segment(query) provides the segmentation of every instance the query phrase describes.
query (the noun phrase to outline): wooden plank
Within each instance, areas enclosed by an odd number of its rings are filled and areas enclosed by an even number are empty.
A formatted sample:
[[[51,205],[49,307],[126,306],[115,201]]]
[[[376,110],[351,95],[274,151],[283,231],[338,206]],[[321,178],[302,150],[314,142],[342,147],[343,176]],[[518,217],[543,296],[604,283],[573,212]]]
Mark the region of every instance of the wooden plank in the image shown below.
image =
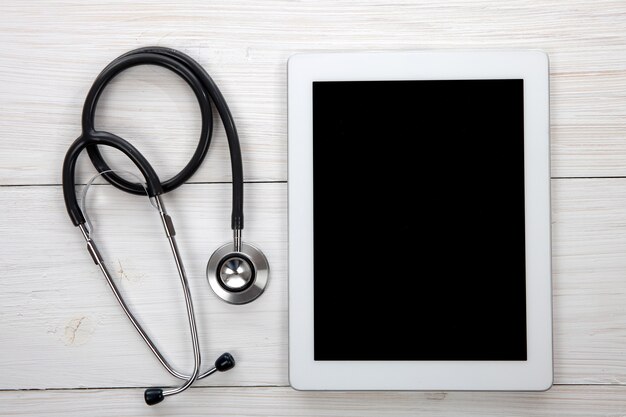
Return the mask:
[[[555,380],[564,383],[626,383],[626,351],[623,344],[626,339],[626,310],[623,305],[626,294],[626,281],[623,276],[626,266],[626,179],[577,179],[577,180],[552,180],[553,264],[553,288]]]
[[[107,8],[98,3],[78,4],[69,1],[1,2],[0,13],[0,107],[0,184],[31,184],[60,183],[60,165],[68,144],[79,134],[82,101],[95,75],[114,57],[130,49],[151,44],[165,45],[182,49],[203,64],[214,77],[229,102],[240,131],[244,155],[246,180],[286,180],[286,59],[294,52],[332,50],[398,50],[442,48],[542,48],[550,54],[552,71],[553,176],[626,176],[626,12],[626,3],[620,0],[585,1],[581,0],[494,2],[485,0],[444,5],[437,1],[387,3],[377,1],[349,2],[321,1],[312,3],[269,1],[260,4],[243,0],[212,1],[210,8],[189,0],[172,3],[162,2],[147,4],[119,2]],[[98,125],[128,138],[142,150],[164,178],[180,170],[191,154],[200,124],[193,99],[182,82],[158,69],[137,69],[126,74],[104,95]],[[210,154],[193,181],[227,181],[230,176],[224,135],[219,127]],[[123,162],[109,154],[116,167],[124,166]],[[80,179],[86,181],[88,171]]]
[[[10,416],[24,415],[43,416],[127,416],[162,415],[243,416],[360,417],[388,415],[412,417],[416,415],[481,417],[499,415],[514,416],[620,416],[626,414],[626,386],[555,386],[551,390],[541,393],[505,393],[467,392],[463,393],[427,392],[300,392],[287,388],[274,387],[234,388],[193,388],[181,395],[169,398],[152,409],[143,403],[143,391],[138,389],[0,392],[0,414]]]
[[[5,213],[0,220],[0,233],[3,237],[0,265],[0,294],[0,332],[3,336],[0,346],[0,388],[25,388],[127,386],[175,383],[152,356],[121,311],[99,271],[90,259],[79,231],[72,226],[65,212],[60,186],[48,187],[7,187],[0,194]],[[205,367],[209,365],[224,351],[230,351],[239,363],[233,371],[208,378],[207,383],[221,385],[248,385],[287,384],[287,275],[286,184],[246,184],[246,226],[243,238],[263,249],[270,263],[271,276],[266,292],[253,303],[241,306],[228,305],[217,298],[209,288],[205,274],[206,264],[212,251],[232,238],[230,227],[230,187],[225,184],[185,186],[163,198],[177,229],[178,242],[188,274],[196,311]],[[146,198],[134,198],[104,185],[89,190],[87,210],[96,222],[94,237],[127,301],[176,367],[184,371],[192,368],[189,334],[179,280],[158,216]]]
[[[81,236],[71,225],[64,211],[60,186],[47,187],[4,187],[0,196],[4,214],[0,219],[0,232],[3,238],[0,266],[0,291],[4,296],[0,308],[0,331],[4,338],[0,348],[0,389],[135,386],[175,383],[159,366],[127,322],[84,248]],[[555,377],[557,383],[626,383],[626,353],[624,349],[626,314],[623,302],[626,291],[625,270],[626,179],[601,179],[593,180],[553,180]],[[173,217],[196,303],[205,364],[224,350],[231,350],[239,360],[236,370],[209,378],[203,385],[287,385],[286,184],[246,184],[247,226],[244,237],[266,250],[273,273],[266,295],[246,306],[231,306],[217,300],[206,284],[204,269],[211,250],[229,239],[229,186],[225,184],[186,185],[164,199]],[[182,369],[190,369],[189,344],[178,282],[157,217],[143,198],[132,198],[107,186],[94,186],[88,197],[88,210],[97,222],[96,238],[129,302],[175,364]]]

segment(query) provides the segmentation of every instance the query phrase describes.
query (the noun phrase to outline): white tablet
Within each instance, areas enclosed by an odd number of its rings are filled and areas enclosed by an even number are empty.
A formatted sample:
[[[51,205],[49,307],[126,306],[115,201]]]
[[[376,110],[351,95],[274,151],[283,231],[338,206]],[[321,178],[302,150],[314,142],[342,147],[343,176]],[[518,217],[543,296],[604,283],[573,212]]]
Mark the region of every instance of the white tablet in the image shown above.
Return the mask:
[[[288,64],[289,148],[289,374],[292,387],[307,390],[546,390],[552,385],[551,257],[548,58],[538,51],[443,51],[427,52],[302,54],[291,57]]]

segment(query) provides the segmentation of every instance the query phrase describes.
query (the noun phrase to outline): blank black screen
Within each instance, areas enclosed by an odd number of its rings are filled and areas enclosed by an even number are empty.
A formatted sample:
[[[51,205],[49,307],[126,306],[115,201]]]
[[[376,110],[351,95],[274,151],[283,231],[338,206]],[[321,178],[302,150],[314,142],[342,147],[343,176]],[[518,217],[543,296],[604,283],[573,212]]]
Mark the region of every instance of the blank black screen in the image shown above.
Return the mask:
[[[524,176],[523,79],[495,80],[313,82],[314,218],[314,360],[527,360],[526,326]]]

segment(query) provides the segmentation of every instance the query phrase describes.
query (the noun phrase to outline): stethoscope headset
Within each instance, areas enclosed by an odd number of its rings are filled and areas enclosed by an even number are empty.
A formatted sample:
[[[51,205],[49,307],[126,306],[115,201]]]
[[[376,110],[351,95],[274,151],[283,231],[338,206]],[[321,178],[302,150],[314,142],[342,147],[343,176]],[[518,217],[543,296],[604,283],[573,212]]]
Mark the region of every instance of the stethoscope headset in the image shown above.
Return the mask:
[[[134,50],[122,55],[109,64],[97,77],[86,98],[82,115],[82,133],[68,149],[63,165],[63,190],[66,207],[72,222],[81,232],[87,244],[87,250],[102,272],[124,312],[157,359],[170,374],[185,381],[181,386],[169,389],[147,388],[143,396],[148,405],[158,404],[166,397],[183,392],[197,380],[207,377],[217,371],[227,371],[235,366],[235,359],[228,353],[222,354],[210,369],[200,372],[201,356],[193,304],[185,271],[175,238],[175,229],[162,200],[162,195],[179,187],[196,172],[206,155],[210,145],[212,133],[212,114],[211,103],[215,106],[225,129],[229,147],[232,173],[232,206],[231,227],[233,231],[233,241],[218,248],[211,257],[207,266],[207,278],[211,287],[219,297],[232,304],[244,304],[257,298],[265,289],[269,275],[268,261],[259,249],[242,241],[241,233],[244,225],[243,212],[243,173],[241,151],[238,136],[233,119],[225,100],[215,83],[201,66],[187,55],[172,49],[160,47],[147,47]],[[126,304],[110,274],[91,235],[92,231],[88,218],[79,204],[75,191],[75,170],[77,159],[85,149],[92,163],[101,176],[118,189],[134,195],[148,195],[159,213],[176,265],[182,286],[186,307],[194,357],[194,368],[190,375],[176,371],[165,358]],[[140,65],[156,65],[170,70],[187,82],[197,98],[202,118],[200,139],[191,159],[181,171],[170,179],[161,182],[154,169],[142,154],[132,145],[120,137],[108,132],[94,129],[94,121],[97,104],[103,90],[112,79],[126,69]],[[145,184],[131,182],[123,178],[110,168],[99,150],[99,146],[112,147],[122,152],[133,162],[145,180]]]

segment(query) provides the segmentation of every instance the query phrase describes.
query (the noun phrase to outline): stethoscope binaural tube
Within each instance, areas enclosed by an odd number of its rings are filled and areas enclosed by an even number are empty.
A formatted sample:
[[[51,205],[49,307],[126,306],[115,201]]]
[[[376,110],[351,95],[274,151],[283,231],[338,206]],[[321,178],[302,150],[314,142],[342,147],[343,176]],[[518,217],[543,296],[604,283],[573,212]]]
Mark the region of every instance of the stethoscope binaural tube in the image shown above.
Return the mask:
[[[175,231],[171,217],[167,214],[162,200],[160,196],[163,192],[158,176],[152,167],[139,151],[129,143],[118,137],[107,132],[98,132],[88,138],[80,137],[71,145],[66,154],[63,166],[63,189],[66,207],[72,221],[80,230],[87,244],[87,248],[95,263],[101,270],[116,299],[137,331],[159,361],[172,375],[186,381],[180,387],[165,390],[158,388],[150,388],[145,391],[144,398],[148,405],[153,405],[159,403],[167,396],[174,395],[184,391],[196,380],[210,375],[216,371],[225,371],[231,369],[235,364],[234,358],[228,353],[222,354],[216,361],[213,367],[200,374],[201,359],[195,314],[185,270],[178,249],[175,238]],[[175,370],[163,356],[150,337],[137,320],[121,295],[98,250],[96,244],[90,236],[90,231],[85,224],[85,216],[78,203],[75,191],[75,168],[78,157],[85,148],[98,144],[115,148],[121,151],[135,164],[146,180],[146,190],[149,197],[154,199],[162,221],[175,261],[183,289],[194,355],[194,368],[191,375],[185,375]]]
[[[85,218],[78,203],[75,191],[75,169],[77,160],[81,152],[89,146],[100,145],[111,147],[117,149],[123,153],[134,163],[146,180],[146,188],[142,194],[145,194],[146,189],[150,198],[163,194],[163,190],[157,174],[142,154],[132,145],[116,135],[106,132],[93,132],[89,137],[81,136],[75,140],[66,153],[63,165],[62,176],[63,191],[66,208],[72,221],[75,226],[85,225]]]

